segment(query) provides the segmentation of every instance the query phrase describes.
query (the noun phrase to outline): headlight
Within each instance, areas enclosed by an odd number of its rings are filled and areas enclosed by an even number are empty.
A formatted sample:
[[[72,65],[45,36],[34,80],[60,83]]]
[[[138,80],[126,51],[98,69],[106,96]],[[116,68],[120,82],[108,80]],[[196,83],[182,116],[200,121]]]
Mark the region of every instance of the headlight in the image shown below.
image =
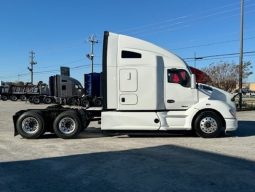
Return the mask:
[[[229,110],[229,111],[234,118],[236,118],[236,110],[232,109]]]

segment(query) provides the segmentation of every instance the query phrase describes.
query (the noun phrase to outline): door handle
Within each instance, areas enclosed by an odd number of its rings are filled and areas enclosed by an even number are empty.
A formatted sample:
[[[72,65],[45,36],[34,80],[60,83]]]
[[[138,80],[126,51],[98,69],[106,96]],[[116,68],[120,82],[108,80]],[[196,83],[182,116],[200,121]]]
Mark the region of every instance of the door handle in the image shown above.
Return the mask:
[[[167,103],[174,103],[176,101],[174,100],[169,100],[168,98]]]

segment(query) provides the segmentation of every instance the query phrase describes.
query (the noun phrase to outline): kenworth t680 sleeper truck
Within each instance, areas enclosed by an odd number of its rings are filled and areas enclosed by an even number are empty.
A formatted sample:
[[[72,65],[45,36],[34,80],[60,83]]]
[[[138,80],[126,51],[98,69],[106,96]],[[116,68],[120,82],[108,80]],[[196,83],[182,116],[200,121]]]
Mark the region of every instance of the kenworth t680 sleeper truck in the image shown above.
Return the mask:
[[[82,130],[88,126],[89,122],[96,118],[101,117],[101,130],[104,132],[116,132],[157,131],[165,132],[175,130],[194,130],[199,136],[208,138],[217,137],[229,131],[233,131],[237,129],[236,109],[229,93],[214,87],[196,83],[195,75],[190,70],[186,63],[180,58],[174,54],[168,51],[148,42],[127,36],[109,32],[105,32],[104,35],[102,70],[103,108],[75,108],[59,106],[51,106],[45,109],[35,110],[36,109],[18,111],[13,117],[15,129],[15,135],[19,134],[26,138],[37,138],[46,132],[53,132],[58,136],[62,138],[72,138],[78,135]]]

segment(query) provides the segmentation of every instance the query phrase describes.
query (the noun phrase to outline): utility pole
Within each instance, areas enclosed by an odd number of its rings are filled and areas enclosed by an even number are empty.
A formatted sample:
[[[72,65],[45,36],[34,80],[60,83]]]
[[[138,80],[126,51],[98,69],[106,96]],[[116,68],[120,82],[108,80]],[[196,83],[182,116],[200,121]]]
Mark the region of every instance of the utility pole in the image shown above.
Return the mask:
[[[20,81],[21,74],[18,74],[18,81]]]
[[[89,54],[86,55],[89,60],[90,58],[91,62],[91,71],[93,75],[94,69],[94,46],[97,42],[98,44],[98,40],[96,40],[96,36],[95,35],[91,35],[88,40],[88,41],[91,45],[91,49]]]
[[[30,54],[30,63],[31,67],[28,67],[29,72],[30,70],[31,76],[31,84],[33,84],[33,66],[38,63],[34,61],[35,56],[35,52],[31,51]]]
[[[196,52],[194,52],[194,66],[196,69]]]
[[[194,52],[194,68],[196,68],[196,61],[198,60],[202,60],[204,58],[202,57],[197,57],[196,52]]]
[[[240,50],[239,71],[239,108],[241,111],[242,107],[242,92],[243,76],[243,31],[244,23],[243,25],[244,19],[244,0],[240,0],[240,7],[241,5],[240,10]]]

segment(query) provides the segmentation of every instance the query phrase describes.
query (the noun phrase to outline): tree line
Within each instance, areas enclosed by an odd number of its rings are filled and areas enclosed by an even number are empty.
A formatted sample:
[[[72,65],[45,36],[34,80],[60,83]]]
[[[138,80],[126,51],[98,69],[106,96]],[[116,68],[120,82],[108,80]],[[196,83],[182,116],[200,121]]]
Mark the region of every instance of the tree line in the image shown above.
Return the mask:
[[[218,64],[213,63],[208,66],[201,69],[203,72],[207,73],[207,74],[210,78],[209,82],[207,84],[217,87],[229,92],[234,92],[238,89],[239,75],[239,64],[233,63],[222,62],[220,63],[216,63]],[[249,76],[253,74],[252,71],[252,63],[249,61],[247,61],[243,63],[243,80],[245,81]]]

